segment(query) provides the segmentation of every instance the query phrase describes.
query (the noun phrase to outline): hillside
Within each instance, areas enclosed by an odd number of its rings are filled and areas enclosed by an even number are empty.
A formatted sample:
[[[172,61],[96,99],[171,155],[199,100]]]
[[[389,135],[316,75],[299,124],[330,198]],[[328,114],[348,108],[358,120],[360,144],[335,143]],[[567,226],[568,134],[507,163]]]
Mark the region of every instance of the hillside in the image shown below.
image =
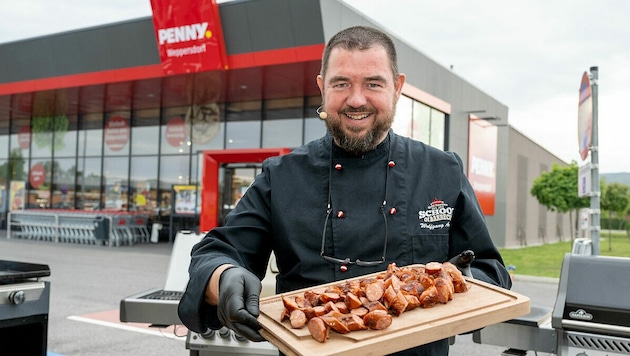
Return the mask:
[[[624,184],[630,187],[630,173],[607,173],[603,174],[600,174],[600,179],[603,178],[605,179],[607,183],[619,183]]]

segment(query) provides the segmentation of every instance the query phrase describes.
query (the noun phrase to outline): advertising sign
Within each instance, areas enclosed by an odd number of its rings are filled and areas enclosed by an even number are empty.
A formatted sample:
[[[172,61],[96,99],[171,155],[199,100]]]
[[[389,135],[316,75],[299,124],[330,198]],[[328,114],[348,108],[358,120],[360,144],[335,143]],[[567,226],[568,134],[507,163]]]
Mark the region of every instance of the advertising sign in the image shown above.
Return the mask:
[[[181,147],[187,139],[186,131],[184,119],[179,116],[172,118],[168,121],[165,132],[165,138],[168,144],[173,147]]]
[[[206,1],[192,0],[151,0],[154,28],[162,65],[163,72],[168,75],[214,70],[227,69],[227,64],[225,46],[220,19],[218,6],[215,0]]]
[[[578,134],[579,152],[582,160],[586,160],[591,143],[592,135],[592,113],[593,115],[591,89],[590,80],[587,72],[584,72],[581,82],[579,92],[578,121]]]
[[[174,201],[174,215],[195,215],[199,213],[200,209],[200,202],[197,196],[198,188],[196,185],[173,185]]]
[[[475,192],[483,212],[486,215],[494,215],[495,211],[496,179],[497,143],[498,128],[494,125],[482,119],[477,118],[471,115],[469,122],[468,173],[468,178]]]
[[[46,172],[45,168],[41,163],[37,163],[31,167],[29,177],[29,182],[31,186],[33,189],[37,189],[45,182],[46,176]]]
[[[106,146],[112,151],[119,151],[123,149],[127,144],[130,138],[130,130],[129,123],[127,119],[119,116],[113,116],[106,121],[105,127],[104,138]]]
[[[25,206],[25,193],[26,183],[23,181],[10,181],[10,198],[9,205],[11,211],[19,210],[23,210]]]

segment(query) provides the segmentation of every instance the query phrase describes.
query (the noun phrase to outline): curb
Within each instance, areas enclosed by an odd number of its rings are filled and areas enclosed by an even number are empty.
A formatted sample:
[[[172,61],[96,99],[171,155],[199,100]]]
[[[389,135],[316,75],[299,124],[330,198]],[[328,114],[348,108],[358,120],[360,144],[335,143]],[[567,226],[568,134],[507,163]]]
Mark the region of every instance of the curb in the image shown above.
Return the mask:
[[[535,276],[514,274],[513,276],[512,274],[513,280],[514,281],[535,282],[541,283],[558,284],[559,282],[559,278],[547,277]]]

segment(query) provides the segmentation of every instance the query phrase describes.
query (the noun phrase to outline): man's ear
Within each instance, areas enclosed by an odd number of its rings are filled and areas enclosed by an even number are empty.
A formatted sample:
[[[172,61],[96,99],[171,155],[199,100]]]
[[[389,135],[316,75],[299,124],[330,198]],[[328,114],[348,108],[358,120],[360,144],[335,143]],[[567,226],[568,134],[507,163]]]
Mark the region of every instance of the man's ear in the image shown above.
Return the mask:
[[[321,74],[319,75],[317,75],[316,81],[321,93],[322,97],[324,96],[324,80]]]
[[[400,97],[406,78],[405,74],[402,73],[401,72],[395,80],[395,88],[397,99]]]

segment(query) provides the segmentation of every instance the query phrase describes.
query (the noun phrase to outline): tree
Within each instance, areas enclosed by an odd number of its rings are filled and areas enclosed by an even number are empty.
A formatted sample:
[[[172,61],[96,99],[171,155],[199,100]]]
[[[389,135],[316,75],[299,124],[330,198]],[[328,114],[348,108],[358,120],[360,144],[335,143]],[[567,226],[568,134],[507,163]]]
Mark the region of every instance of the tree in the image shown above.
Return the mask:
[[[534,180],[530,194],[537,199],[539,203],[545,206],[552,211],[557,211],[563,213],[569,212],[569,218],[573,221],[572,212],[576,211],[575,223],[577,224],[577,210],[590,206],[590,198],[586,197],[579,198],[578,193],[578,167],[576,162],[572,162],[571,165],[563,167],[554,163],[551,171],[544,172]],[[571,236],[574,236],[573,227],[572,223]]]
[[[610,233],[613,211],[617,217],[620,217],[620,225],[618,228],[622,227],[625,216],[624,217],[625,212],[628,207],[630,199],[628,192],[629,187],[627,185],[619,183],[613,183],[607,184],[603,178],[600,185],[602,194],[601,196],[600,207],[602,212],[608,212],[609,246],[609,252],[612,248],[611,243],[611,231]]]

